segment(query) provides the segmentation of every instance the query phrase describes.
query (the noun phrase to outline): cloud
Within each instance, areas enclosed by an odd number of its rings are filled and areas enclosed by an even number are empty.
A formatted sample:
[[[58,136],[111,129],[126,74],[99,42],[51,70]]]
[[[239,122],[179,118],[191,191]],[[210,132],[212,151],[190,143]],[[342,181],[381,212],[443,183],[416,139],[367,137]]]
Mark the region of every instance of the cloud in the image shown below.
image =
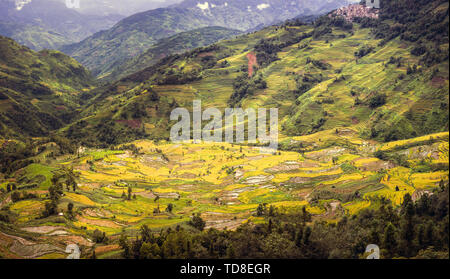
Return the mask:
[[[260,10],[262,10],[270,7],[270,5],[265,3],[263,4],[257,5],[257,9]]]

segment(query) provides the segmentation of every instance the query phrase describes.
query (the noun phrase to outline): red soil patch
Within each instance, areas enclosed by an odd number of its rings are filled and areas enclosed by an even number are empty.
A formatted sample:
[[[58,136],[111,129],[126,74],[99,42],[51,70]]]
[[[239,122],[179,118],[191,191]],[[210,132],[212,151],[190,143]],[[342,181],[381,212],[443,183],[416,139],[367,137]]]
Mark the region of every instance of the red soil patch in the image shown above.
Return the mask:
[[[445,83],[445,79],[441,77],[434,77],[431,81],[432,86],[436,88],[437,88],[444,85]]]
[[[55,109],[60,111],[65,110],[66,110],[66,107],[64,106],[56,106]]]
[[[128,89],[127,86],[123,85],[118,85],[116,89],[118,93],[122,93],[126,91]]]
[[[203,57],[212,56],[215,54],[212,52],[205,52],[198,54],[197,58],[198,57],[201,58]]]
[[[141,127],[142,123],[141,120],[134,119],[136,120],[117,120],[116,122],[121,124],[128,125],[129,127],[137,129]]]
[[[253,52],[251,52],[246,56],[248,60],[248,69],[249,77],[251,77],[253,76],[254,66],[258,67],[257,58]]]
[[[357,117],[352,117],[352,124],[359,124],[359,121]]]

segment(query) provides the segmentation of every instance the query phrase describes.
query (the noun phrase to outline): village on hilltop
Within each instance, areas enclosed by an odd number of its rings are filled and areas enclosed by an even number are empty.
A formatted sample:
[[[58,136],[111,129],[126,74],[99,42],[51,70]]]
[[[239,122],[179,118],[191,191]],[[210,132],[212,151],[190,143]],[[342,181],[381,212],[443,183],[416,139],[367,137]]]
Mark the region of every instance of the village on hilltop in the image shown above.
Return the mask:
[[[380,0],[367,0],[365,4],[352,4],[348,6],[339,8],[330,14],[329,16],[332,17],[340,16],[345,18],[347,21],[352,22],[356,18],[361,18],[366,17],[371,18],[378,19],[379,15]]]

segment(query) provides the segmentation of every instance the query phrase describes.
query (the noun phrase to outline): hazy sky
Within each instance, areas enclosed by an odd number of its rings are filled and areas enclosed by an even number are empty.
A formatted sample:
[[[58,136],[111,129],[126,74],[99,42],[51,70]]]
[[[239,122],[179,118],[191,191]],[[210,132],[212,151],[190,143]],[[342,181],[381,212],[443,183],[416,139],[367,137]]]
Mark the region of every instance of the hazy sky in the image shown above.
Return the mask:
[[[97,14],[105,14],[118,13],[124,15],[130,15],[134,13],[140,12],[161,7],[165,7],[169,5],[181,2],[183,0],[79,0],[80,4],[80,9],[76,9],[82,13]],[[27,2],[37,1],[39,0],[13,0],[22,3],[19,5],[26,5]],[[52,0],[65,3],[67,0]]]
[[[134,13],[166,6],[175,3],[183,1],[181,0],[79,0],[80,4],[81,12],[85,12],[97,14],[100,13],[106,13],[117,12],[124,15],[129,15]],[[64,2],[66,0],[59,0]]]
[[[182,0],[78,0],[80,4],[80,9],[76,9],[81,13],[101,15],[112,14],[121,14],[125,16],[128,16],[132,14],[149,10],[167,6],[184,1]],[[38,0],[11,0],[21,3],[22,6],[29,2],[40,1]],[[67,0],[51,0],[66,3]],[[199,3],[207,2],[209,0],[198,0]],[[329,0],[316,0],[319,1],[325,2]],[[349,0],[351,2],[358,1],[360,0]],[[1,2],[6,0],[0,0]],[[284,0],[287,1],[292,1],[290,0]],[[261,0],[262,2],[265,0]]]

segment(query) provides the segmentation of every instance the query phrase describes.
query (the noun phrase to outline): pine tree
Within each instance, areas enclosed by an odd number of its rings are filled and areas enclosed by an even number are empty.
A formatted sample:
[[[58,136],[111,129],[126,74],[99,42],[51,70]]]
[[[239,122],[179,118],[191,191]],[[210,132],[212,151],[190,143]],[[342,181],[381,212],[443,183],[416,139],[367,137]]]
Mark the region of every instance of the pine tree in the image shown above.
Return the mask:
[[[384,247],[387,251],[390,256],[396,255],[395,254],[397,248],[397,244],[395,228],[393,224],[391,223],[389,223],[386,228],[384,234],[384,238],[383,243],[384,241]]]

